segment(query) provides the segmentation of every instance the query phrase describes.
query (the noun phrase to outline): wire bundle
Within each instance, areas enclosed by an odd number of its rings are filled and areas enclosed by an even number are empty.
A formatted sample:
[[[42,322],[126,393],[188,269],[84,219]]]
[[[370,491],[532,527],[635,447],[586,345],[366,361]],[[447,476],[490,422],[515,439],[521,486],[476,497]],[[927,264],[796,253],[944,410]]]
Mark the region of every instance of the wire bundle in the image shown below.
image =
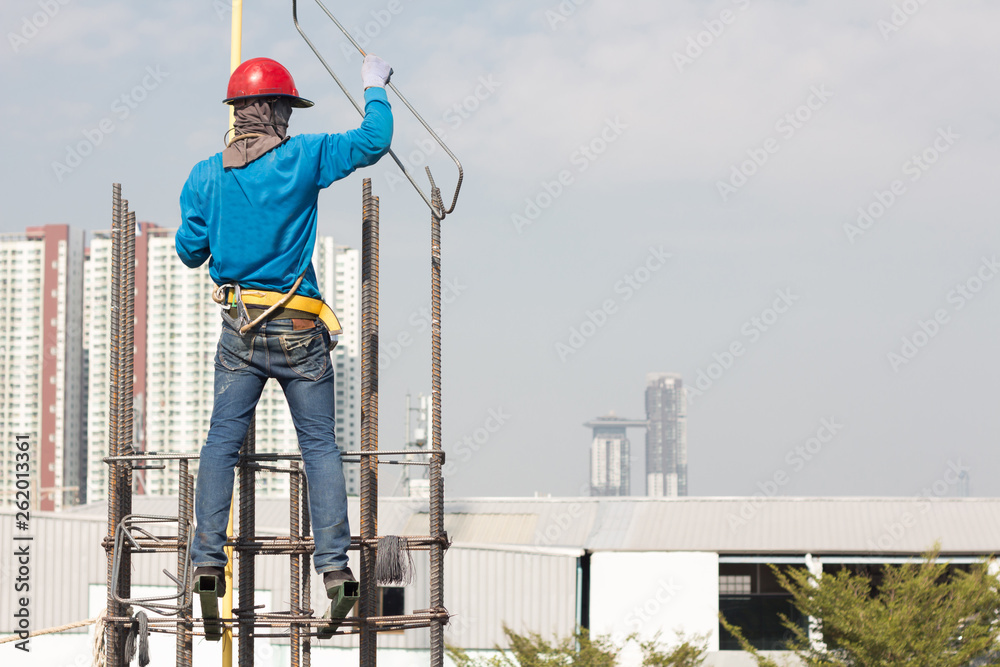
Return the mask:
[[[125,650],[126,661],[130,663],[135,656],[138,647],[138,660],[140,667],[145,667],[150,663],[149,650],[149,638],[148,619],[145,613],[140,610],[135,616],[126,639]]]
[[[375,571],[376,581],[382,585],[395,584],[407,585],[412,582],[414,567],[412,556],[407,539],[400,536],[388,535],[378,538]]]

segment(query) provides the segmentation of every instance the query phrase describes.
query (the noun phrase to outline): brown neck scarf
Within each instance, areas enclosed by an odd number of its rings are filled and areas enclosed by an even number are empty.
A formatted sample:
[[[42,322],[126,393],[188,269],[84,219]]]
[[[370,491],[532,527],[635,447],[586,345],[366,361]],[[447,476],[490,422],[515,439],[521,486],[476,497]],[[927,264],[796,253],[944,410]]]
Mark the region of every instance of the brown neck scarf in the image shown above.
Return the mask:
[[[235,135],[222,154],[223,168],[240,168],[257,159],[285,141],[290,114],[292,109],[288,100],[283,98],[254,98],[235,108]]]

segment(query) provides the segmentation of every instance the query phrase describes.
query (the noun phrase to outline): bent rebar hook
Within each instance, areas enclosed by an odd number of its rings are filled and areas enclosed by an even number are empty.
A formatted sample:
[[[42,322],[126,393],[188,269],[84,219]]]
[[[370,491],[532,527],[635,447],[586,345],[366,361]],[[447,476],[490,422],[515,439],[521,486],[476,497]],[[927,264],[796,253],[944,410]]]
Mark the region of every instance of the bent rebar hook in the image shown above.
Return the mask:
[[[425,192],[420,188],[407,168],[390,148],[389,154],[419,194],[436,219],[441,220],[453,211],[456,205],[464,175],[462,165],[458,159],[437,134],[393,84],[390,82],[385,85],[394,92],[408,109],[454,162],[458,171],[458,179],[450,207],[445,210],[439,210]],[[364,111],[313,44],[300,26],[297,16],[297,0],[292,0],[293,21],[297,30],[331,76],[359,113],[364,117]],[[320,0],[315,0],[317,4],[363,56],[367,55],[365,51]],[[434,182],[429,167],[425,167],[432,186]]]

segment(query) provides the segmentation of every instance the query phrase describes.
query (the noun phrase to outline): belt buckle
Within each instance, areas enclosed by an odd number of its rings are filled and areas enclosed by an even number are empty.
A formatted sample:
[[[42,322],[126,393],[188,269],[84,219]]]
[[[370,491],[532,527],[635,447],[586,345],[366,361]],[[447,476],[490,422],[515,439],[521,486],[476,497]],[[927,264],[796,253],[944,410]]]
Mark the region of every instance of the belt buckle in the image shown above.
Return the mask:
[[[237,310],[237,320],[241,329],[247,325],[252,321],[242,299],[241,288],[237,283],[234,288],[235,305]]]

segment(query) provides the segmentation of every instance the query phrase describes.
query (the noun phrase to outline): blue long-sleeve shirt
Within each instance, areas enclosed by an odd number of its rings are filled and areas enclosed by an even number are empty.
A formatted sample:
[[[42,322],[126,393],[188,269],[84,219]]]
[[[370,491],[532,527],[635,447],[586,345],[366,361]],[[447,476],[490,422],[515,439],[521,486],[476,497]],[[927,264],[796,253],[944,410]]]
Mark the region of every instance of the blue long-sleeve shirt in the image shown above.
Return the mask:
[[[360,128],[340,134],[296,135],[244,167],[223,169],[221,152],[195,165],[183,188],[180,199],[182,224],[175,236],[175,246],[182,263],[194,269],[210,258],[210,276],[216,284],[237,283],[245,287],[287,292],[304,271],[306,276],[296,293],[309,297],[321,298],[311,260],[315,243],[317,223],[317,200],[319,191],[360,168],[376,163],[389,149],[393,130],[391,110],[384,88],[372,87],[365,91],[365,116]]]

